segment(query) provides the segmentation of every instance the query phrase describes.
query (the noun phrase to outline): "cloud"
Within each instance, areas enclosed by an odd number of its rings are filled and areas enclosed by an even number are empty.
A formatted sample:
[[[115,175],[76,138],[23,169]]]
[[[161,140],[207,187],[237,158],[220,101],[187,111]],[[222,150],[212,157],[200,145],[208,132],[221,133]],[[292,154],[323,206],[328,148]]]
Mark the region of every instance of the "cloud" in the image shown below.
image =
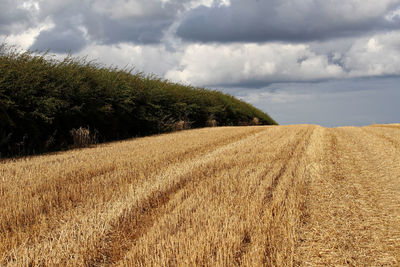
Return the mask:
[[[273,83],[298,82],[318,82],[329,80],[345,79],[359,77],[363,78],[385,76],[400,76],[400,46],[400,31],[392,31],[390,32],[378,33],[356,38],[341,38],[327,41],[306,43],[288,43],[272,42],[259,44],[255,43],[217,44],[189,44],[182,56],[179,64],[165,74],[169,79],[199,86],[220,87],[260,88]]]
[[[164,77],[165,73],[170,69],[176,66],[179,62],[182,52],[179,50],[172,51],[166,49],[165,45],[137,45],[129,43],[124,43],[116,45],[89,45],[77,55],[86,56],[91,60],[96,60],[101,63],[107,65],[119,66],[120,67],[135,68],[135,71],[141,71],[147,74],[154,74],[160,77]]]
[[[88,33],[93,39],[99,41],[104,44],[113,44],[121,42],[128,42],[146,44],[152,44],[159,43],[163,37],[163,33],[174,21],[177,10],[182,5],[178,2],[174,1],[164,3],[156,0],[141,0],[131,1],[120,0],[116,1],[103,1],[92,4],[93,13],[84,18],[84,23],[87,27]]]
[[[39,48],[45,50],[50,49],[55,52],[65,51],[68,45],[72,45],[68,49],[76,52],[80,51],[87,45],[91,43],[103,45],[110,45],[128,42],[134,44],[156,44],[161,43],[165,33],[168,29],[175,21],[177,14],[186,8],[187,1],[179,0],[162,1],[158,0],[118,0],[92,1],[86,0],[82,1],[74,0],[67,1],[55,0],[43,0],[38,2],[39,10],[37,17],[37,21],[50,20],[54,25],[54,29],[49,30],[40,34],[31,48]]]
[[[372,36],[355,40],[352,46],[343,57],[342,61],[350,71],[349,72],[349,77],[387,76],[396,76],[400,75],[400,61],[398,60],[400,57],[400,32],[396,31]]]
[[[210,7],[201,6],[188,12],[177,30],[177,35],[188,41],[203,42],[254,42],[277,41],[301,42],[359,35],[374,31],[399,29],[400,25],[397,13],[393,13],[400,4],[398,0],[305,0],[252,0],[248,1],[236,0],[231,0],[230,5],[214,5]]]
[[[65,28],[55,27],[49,30],[41,31],[39,35],[36,37],[36,41],[34,43],[30,48],[32,50],[45,51],[51,48],[51,52],[60,53],[76,52],[82,50],[86,45],[86,40],[84,36],[84,33],[77,28]]]
[[[288,44],[270,43],[268,44],[220,45],[214,45],[196,44],[188,46],[180,61],[180,65],[166,73],[166,78],[200,86],[238,86],[261,87],[271,83],[293,81],[313,81],[344,77],[344,72],[340,66],[329,62],[327,55],[316,54],[309,49],[309,45],[303,44]]]
[[[264,1],[214,0],[119,0],[111,1],[71,0],[67,2],[58,0],[5,1],[15,18],[2,16],[3,25],[22,25],[29,20],[33,24],[25,27],[27,32],[11,36],[15,39],[26,37],[34,40],[30,48],[34,50],[50,50],[57,53],[70,52],[81,55],[85,53],[103,62],[120,66],[131,65],[146,72],[151,72],[171,80],[199,86],[216,87],[259,88],[275,83],[296,82],[315,82],[344,78],[400,75],[400,60],[392,60],[400,57],[400,30],[387,30],[400,22],[399,1],[389,0],[376,1],[368,0],[323,0],[268,0]],[[224,43],[198,43],[182,42],[172,36],[176,25],[178,34],[196,19],[204,20],[204,25],[198,22],[190,32],[197,35],[197,27],[209,35],[215,34],[215,38],[199,40],[219,40]],[[365,33],[361,36],[337,37],[357,32],[356,27]],[[270,39],[287,39],[287,42],[263,42]],[[242,43],[228,43],[237,37]],[[333,38],[324,39],[326,34]],[[181,15],[185,15],[180,25]],[[383,32],[374,30],[385,28]],[[40,28],[40,23],[47,25]]]
[[[35,7],[27,5],[23,5],[23,1],[7,0],[2,0],[1,4],[0,13],[0,34],[4,35],[8,35],[18,33],[25,30],[30,27],[30,25],[33,21],[32,13],[35,12]]]

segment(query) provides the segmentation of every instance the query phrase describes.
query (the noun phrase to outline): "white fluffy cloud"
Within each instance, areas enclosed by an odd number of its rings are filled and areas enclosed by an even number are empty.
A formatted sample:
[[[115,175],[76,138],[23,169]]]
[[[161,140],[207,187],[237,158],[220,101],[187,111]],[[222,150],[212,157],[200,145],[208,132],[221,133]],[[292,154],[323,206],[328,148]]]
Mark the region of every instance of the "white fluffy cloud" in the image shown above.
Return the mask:
[[[324,55],[319,55],[311,51],[308,45],[304,44],[276,44],[255,44],[233,45],[199,45],[201,44],[190,45],[186,50],[178,66],[174,69],[169,71],[165,76],[169,79],[190,83],[201,86],[206,85],[241,85],[255,83],[254,85],[268,83],[287,81],[298,81],[317,80],[344,77],[344,72],[340,66],[329,62],[328,57]]]
[[[400,32],[391,32],[372,36],[364,38],[357,39],[344,57],[344,64],[349,70],[349,76],[354,77],[382,76],[387,75],[400,75]]]
[[[336,47],[332,42],[315,44],[289,44],[275,43],[253,44],[222,44],[218,45],[206,44],[197,44],[189,45],[180,60],[180,64],[173,69],[167,72],[166,77],[169,79],[202,86],[239,85],[262,86],[266,84],[281,82],[298,82],[360,77],[395,75],[400,75],[400,60],[395,60],[400,58],[400,31],[387,32],[360,38],[348,40],[349,46],[345,48],[339,45],[344,41],[340,40]],[[323,45],[329,48],[322,49]],[[319,49],[313,49],[319,45]]]
[[[108,46],[110,45],[92,45],[81,51],[78,55],[83,56],[88,56],[89,59],[93,59],[106,65],[110,65],[129,68],[134,67],[136,71],[141,71],[147,74],[151,74],[152,73],[158,75],[159,77],[163,77],[167,70],[171,69],[178,64],[181,52],[178,50],[173,51],[167,50],[165,46],[161,45],[154,45],[148,46],[140,45],[136,45],[128,43],[121,43],[123,44]]]

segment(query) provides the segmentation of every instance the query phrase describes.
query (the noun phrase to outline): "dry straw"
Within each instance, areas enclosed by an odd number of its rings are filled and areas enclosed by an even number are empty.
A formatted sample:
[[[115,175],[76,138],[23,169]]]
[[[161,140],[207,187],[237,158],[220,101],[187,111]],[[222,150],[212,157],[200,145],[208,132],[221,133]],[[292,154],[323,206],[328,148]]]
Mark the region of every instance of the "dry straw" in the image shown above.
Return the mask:
[[[328,129],[316,126],[301,125],[297,126],[230,127],[191,130],[115,143],[50,155],[0,162],[0,265],[19,266],[37,265],[88,266],[114,265],[163,266],[333,266],[343,265],[364,266],[398,266],[400,260],[400,131],[398,127],[377,127]],[[89,142],[90,132],[82,128],[77,136]]]

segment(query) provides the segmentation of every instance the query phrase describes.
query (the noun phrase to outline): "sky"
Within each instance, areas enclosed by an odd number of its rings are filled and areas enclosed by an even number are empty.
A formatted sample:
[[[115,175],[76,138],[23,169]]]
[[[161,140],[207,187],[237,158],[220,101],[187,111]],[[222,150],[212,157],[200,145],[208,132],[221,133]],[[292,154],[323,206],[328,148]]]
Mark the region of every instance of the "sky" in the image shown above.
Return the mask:
[[[161,0],[0,0],[0,42],[16,45],[22,49],[51,52],[61,57],[69,53],[75,56],[86,56],[100,63],[121,67],[133,67],[137,70],[175,82],[219,90],[233,95],[250,103],[269,114],[280,124],[296,124],[300,123],[317,124],[330,127],[350,125],[360,126],[376,123],[400,123],[400,0]]]

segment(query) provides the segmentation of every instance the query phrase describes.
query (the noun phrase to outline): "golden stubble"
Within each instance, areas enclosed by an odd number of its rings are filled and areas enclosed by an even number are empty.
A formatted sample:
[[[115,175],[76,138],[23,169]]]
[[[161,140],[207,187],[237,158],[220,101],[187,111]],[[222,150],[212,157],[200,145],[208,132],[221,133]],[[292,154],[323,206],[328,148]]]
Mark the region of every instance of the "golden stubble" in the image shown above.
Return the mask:
[[[400,263],[400,148],[400,129],[395,125],[358,128],[352,127],[332,129],[309,125],[290,126],[230,127],[199,129],[102,145],[96,147],[22,159],[0,162],[0,265],[18,266],[35,265],[94,266],[104,265],[159,266],[261,266],[336,265],[395,265]]]

